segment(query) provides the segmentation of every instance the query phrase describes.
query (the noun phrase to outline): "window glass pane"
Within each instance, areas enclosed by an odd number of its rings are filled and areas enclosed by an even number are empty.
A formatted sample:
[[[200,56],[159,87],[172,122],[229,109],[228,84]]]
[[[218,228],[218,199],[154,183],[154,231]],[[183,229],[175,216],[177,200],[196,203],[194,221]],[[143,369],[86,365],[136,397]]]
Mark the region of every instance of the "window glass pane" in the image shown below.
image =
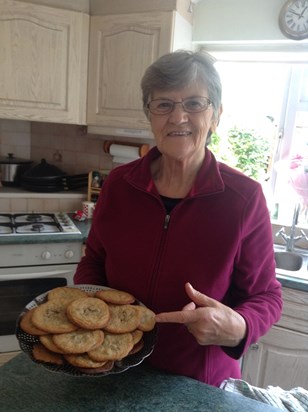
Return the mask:
[[[304,154],[308,150],[308,66],[304,64],[297,64],[285,62],[231,61],[217,61],[215,65],[221,76],[223,89],[223,112],[217,132],[218,137],[210,147],[218,158],[233,166],[240,168],[245,173],[258,180],[262,183],[272,217],[279,218],[279,223],[289,224],[293,214],[294,202],[302,201],[302,197],[296,197],[296,191],[290,181],[290,177],[293,172],[290,167],[291,157],[299,153]],[[307,212],[303,206],[301,214],[301,223],[305,224],[307,220]],[[260,173],[254,173],[255,162],[259,162],[257,166],[265,170]],[[265,161],[260,159],[262,150],[266,154]],[[307,175],[301,178],[301,183],[305,185]],[[251,149],[244,151],[247,144],[253,145]],[[236,156],[242,156],[242,160],[235,159]]]

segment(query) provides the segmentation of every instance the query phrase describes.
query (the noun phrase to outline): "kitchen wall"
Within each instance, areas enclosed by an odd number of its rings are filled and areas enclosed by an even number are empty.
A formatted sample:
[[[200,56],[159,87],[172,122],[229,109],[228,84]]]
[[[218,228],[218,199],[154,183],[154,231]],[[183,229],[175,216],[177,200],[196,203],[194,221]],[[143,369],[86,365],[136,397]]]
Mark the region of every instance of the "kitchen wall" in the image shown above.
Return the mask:
[[[196,42],[213,42],[217,43],[222,42],[265,42],[277,42],[286,41],[294,46],[296,42],[286,39],[280,31],[278,23],[278,18],[280,11],[286,0],[199,0],[195,7],[193,27],[193,40]]]
[[[91,170],[102,169],[111,169],[112,165],[112,160],[109,154],[103,153],[103,146],[102,137],[90,136],[87,135],[87,128],[84,126],[41,123],[31,122],[31,159],[38,162],[44,157],[48,162],[57,166],[69,174],[74,174],[87,173]]]
[[[8,153],[13,153],[15,157],[19,157],[27,159],[30,159],[31,145],[31,127],[30,122],[24,121],[18,121],[6,120],[0,119],[0,156],[7,156]]]
[[[119,137],[95,135],[88,135],[86,127],[82,126],[21,121],[0,119],[0,156],[5,156],[9,153],[13,153],[17,157],[33,160],[38,163],[44,158],[50,163],[57,166],[69,174],[87,173],[92,170],[101,169],[109,170],[115,166],[111,155],[104,153],[103,146],[104,140],[123,141]],[[14,188],[0,187],[0,213],[43,212],[56,212],[60,211],[71,212],[81,209],[82,201],[87,199],[87,188],[76,192],[42,193],[20,191]],[[140,139],[129,138],[125,140],[135,143],[141,143]],[[146,139],[144,143],[154,144]]]
[[[123,138],[117,137],[88,134],[85,126],[22,121],[8,120],[4,120],[0,119],[0,155],[5,156],[9,153],[14,153],[14,156],[32,160],[39,163],[43,157],[50,163],[57,166],[69,174],[76,174],[87,173],[92,170],[103,169],[109,170],[114,166],[112,156],[104,152],[103,147],[104,140],[123,141]],[[138,138],[125,138],[125,142],[140,143],[148,143],[152,145],[152,141],[142,140]]]

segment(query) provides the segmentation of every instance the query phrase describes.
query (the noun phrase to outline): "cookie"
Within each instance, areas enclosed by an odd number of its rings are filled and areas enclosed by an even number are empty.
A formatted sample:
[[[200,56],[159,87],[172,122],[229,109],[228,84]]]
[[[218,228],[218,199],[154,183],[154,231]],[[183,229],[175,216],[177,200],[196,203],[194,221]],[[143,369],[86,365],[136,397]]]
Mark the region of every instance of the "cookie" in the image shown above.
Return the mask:
[[[54,343],[53,338],[54,335],[48,334],[49,335],[44,335],[39,337],[39,342],[49,350],[56,353],[62,354],[66,353],[62,350]]]
[[[97,361],[118,360],[123,358],[128,355],[128,354],[134,346],[133,342],[133,338],[131,334],[132,333],[114,334],[105,333],[105,337],[103,343],[95,349],[88,352],[89,357],[94,360]]]
[[[78,326],[69,321],[66,312],[67,302],[62,300],[55,300],[48,301],[42,304],[33,310],[32,319],[33,324],[40,329],[50,333],[65,333],[74,331],[78,329]]]
[[[67,301],[71,301],[79,298],[86,297],[88,296],[86,292],[80,289],[64,286],[65,287],[61,287],[55,288],[48,292],[47,299],[48,297],[48,301],[56,299],[56,300],[61,299]]]
[[[154,312],[147,308],[143,306],[136,306],[136,310],[138,311],[139,315],[139,323],[137,326],[138,329],[145,332],[151,331],[154,327],[156,322]]]
[[[93,330],[99,329],[104,327],[108,322],[110,317],[109,308],[105,302],[100,299],[91,297],[82,298],[72,301],[68,306],[66,312],[68,317],[71,321],[77,325],[82,328]]]
[[[144,345],[144,341],[142,340],[139,341],[139,342],[135,344],[129,353],[128,356],[132,355],[138,352],[142,349]]]
[[[112,361],[108,361],[101,367],[88,368],[78,367],[77,369],[82,372],[88,374],[95,374],[109,372],[113,367],[114,366],[114,362]]]
[[[42,344],[38,343],[33,346],[32,355],[35,360],[41,361],[54,364],[61,365],[65,362],[64,361],[62,355],[58,354],[52,352],[42,345]]]
[[[137,327],[139,323],[139,316],[136,310],[136,306],[132,305],[109,305],[110,317],[109,321],[104,328],[107,332],[114,333],[125,333],[134,331]]]
[[[108,303],[120,305],[123,304],[131,304],[135,302],[135,297],[131,294],[127,292],[121,291],[114,289],[105,289],[107,290],[103,290],[97,291],[95,295],[99,298],[103,300]]]
[[[132,332],[131,333],[133,337],[133,342],[135,346],[142,338],[143,336],[143,331],[142,331],[138,329],[137,329]]]
[[[103,343],[104,339],[104,332],[101,330],[88,330],[80,329],[73,332],[53,335],[53,341],[58,348],[66,353],[71,354],[78,354],[83,353],[95,348]]]
[[[32,317],[33,311],[35,308],[33,308],[25,313],[21,319],[19,325],[22,330],[27,333],[35,336],[44,335],[48,334],[48,332],[42,330],[35,326],[32,321]]]
[[[104,366],[107,362],[108,361],[104,361],[98,362],[93,360],[89,357],[87,353],[82,353],[80,354],[68,354],[64,355],[64,357],[68,363],[69,363],[74,366],[84,368],[99,368]]]

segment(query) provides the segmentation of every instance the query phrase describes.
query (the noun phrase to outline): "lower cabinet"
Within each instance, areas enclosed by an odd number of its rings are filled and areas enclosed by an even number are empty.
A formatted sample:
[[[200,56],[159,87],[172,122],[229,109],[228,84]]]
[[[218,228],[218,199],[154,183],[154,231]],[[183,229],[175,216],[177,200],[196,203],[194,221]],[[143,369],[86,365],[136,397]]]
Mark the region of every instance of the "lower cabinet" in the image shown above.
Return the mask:
[[[252,345],[244,357],[242,365],[242,379],[255,386],[265,388],[269,385],[274,386],[278,386],[285,390],[300,386],[308,390],[308,310],[308,293],[291,289],[283,288],[284,309],[280,321],[270,329],[271,330],[256,343]]]

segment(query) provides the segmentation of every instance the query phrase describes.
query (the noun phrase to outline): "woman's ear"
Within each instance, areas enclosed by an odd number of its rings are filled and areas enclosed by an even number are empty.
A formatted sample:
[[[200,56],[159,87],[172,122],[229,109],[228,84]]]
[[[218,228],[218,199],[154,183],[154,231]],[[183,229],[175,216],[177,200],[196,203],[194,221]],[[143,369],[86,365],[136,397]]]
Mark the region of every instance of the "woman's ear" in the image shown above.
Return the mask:
[[[216,130],[217,126],[218,126],[220,121],[220,117],[223,111],[223,107],[221,104],[218,110],[218,114],[216,118],[216,116],[214,117],[213,118],[211,126],[211,131],[213,134]]]

